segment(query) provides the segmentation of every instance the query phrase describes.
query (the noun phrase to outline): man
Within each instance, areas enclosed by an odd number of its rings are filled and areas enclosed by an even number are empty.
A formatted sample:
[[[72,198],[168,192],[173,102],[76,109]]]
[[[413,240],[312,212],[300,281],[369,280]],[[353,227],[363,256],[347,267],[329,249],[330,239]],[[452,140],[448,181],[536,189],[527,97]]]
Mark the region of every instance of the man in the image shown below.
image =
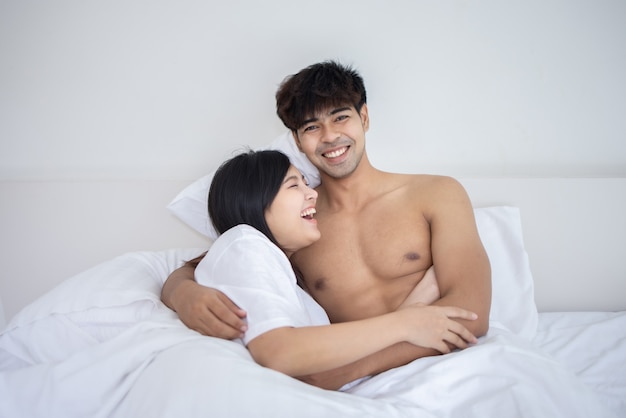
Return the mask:
[[[370,317],[396,310],[404,304],[424,300],[422,280],[430,268],[434,266],[440,297],[434,304],[461,307],[478,314],[476,321],[459,321],[477,337],[487,333],[491,298],[490,264],[478,234],[470,201],[462,186],[450,177],[394,174],[380,171],[371,165],[365,147],[365,135],[369,127],[369,117],[363,80],[356,71],[334,62],[326,62],[313,65],[286,79],[277,92],[277,114],[292,133],[297,146],[320,171],[321,184],[318,188],[317,219],[322,239],[293,255],[291,260],[300,277],[302,287],[310,293],[327,312],[331,322],[342,322]],[[243,321],[245,313],[218,291],[198,286],[193,280],[193,262],[172,273],[163,287],[162,301],[177,312],[186,325],[203,333],[233,339],[246,330]],[[301,379],[321,387],[335,389],[360,377],[375,374],[439,352],[405,343],[399,344],[344,367]]]

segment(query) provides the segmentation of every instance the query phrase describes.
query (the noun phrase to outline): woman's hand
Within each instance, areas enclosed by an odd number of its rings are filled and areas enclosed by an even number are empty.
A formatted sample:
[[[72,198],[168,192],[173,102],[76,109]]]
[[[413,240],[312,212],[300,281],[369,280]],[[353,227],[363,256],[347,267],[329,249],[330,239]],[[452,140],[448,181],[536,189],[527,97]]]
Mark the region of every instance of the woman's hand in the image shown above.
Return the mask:
[[[418,303],[401,309],[395,313],[405,316],[400,320],[407,331],[406,341],[415,345],[428,348],[432,348],[442,353],[448,353],[454,348],[467,348],[469,344],[476,343],[477,339],[469,330],[453,318],[469,320],[476,320],[477,314],[461,308],[445,306],[428,306]]]

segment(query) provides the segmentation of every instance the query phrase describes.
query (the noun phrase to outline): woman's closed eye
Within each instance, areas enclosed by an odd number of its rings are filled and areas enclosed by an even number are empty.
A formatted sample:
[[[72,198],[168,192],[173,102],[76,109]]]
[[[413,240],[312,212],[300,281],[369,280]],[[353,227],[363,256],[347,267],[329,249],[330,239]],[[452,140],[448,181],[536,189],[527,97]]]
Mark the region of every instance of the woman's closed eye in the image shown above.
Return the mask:
[[[288,185],[289,188],[297,188],[303,186],[309,187],[308,186],[308,184],[304,178],[302,181],[297,181]]]
[[[294,175],[292,175],[285,179],[284,183],[285,187],[290,188],[297,188],[301,186],[308,186],[307,182],[305,177],[303,176],[300,178]]]

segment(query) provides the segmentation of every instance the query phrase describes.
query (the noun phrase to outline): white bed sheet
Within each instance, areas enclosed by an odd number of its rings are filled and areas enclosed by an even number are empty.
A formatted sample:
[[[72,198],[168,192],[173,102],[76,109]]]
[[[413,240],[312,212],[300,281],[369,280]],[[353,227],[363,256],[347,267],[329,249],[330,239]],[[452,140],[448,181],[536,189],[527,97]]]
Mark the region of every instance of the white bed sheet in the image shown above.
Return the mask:
[[[128,254],[71,278],[19,313],[0,336],[0,416],[59,417],[171,417],[230,416],[312,417],[327,416],[441,417],[528,416],[599,417],[626,416],[626,372],[626,313],[567,313],[541,314],[537,333],[531,342],[493,323],[489,334],[473,347],[450,355],[426,358],[376,376],[343,393],[321,390],[257,365],[245,349],[235,343],[202,336],[188,329],[158,299],[163,280],[181,260],[197,255],[201,250],[172,250]]]
[[[587,385],[595,390],[605,404],[620,417],[626,417],[626,312],[553,312],[539,314],[539,324],[533,343],[537,348],[551,356],[574,373]]]

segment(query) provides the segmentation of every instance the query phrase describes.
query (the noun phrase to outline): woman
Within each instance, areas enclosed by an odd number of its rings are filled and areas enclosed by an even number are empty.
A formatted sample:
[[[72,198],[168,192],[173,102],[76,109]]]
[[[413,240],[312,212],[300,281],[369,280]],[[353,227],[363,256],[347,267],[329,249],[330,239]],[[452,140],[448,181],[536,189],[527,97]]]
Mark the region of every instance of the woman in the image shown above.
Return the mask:
[[[241,340],[257,363],[292,376],[302,376],[343,366],[394,344],[405,341],[444,352],[450,352],[448,344],[463,349],[477,340],[467,329],[450,318],[475,319],[476,315],[460,308],[427,306],[420,304],[408,304],[395,312],[368,319],[331,325],[323,309],[298,285],[289,258],[294,252],[311,244],[320,238],[315,216],[316,191],[308,187],[302,175],[289,161],[288,157],[277,151],[252,151],[235,156],[226,162],[216,171],[210,188],[208,202],[209,216],[220,235],[196,269],[196,279],[199,283],[222,291],[247,313],[248,328]]]

